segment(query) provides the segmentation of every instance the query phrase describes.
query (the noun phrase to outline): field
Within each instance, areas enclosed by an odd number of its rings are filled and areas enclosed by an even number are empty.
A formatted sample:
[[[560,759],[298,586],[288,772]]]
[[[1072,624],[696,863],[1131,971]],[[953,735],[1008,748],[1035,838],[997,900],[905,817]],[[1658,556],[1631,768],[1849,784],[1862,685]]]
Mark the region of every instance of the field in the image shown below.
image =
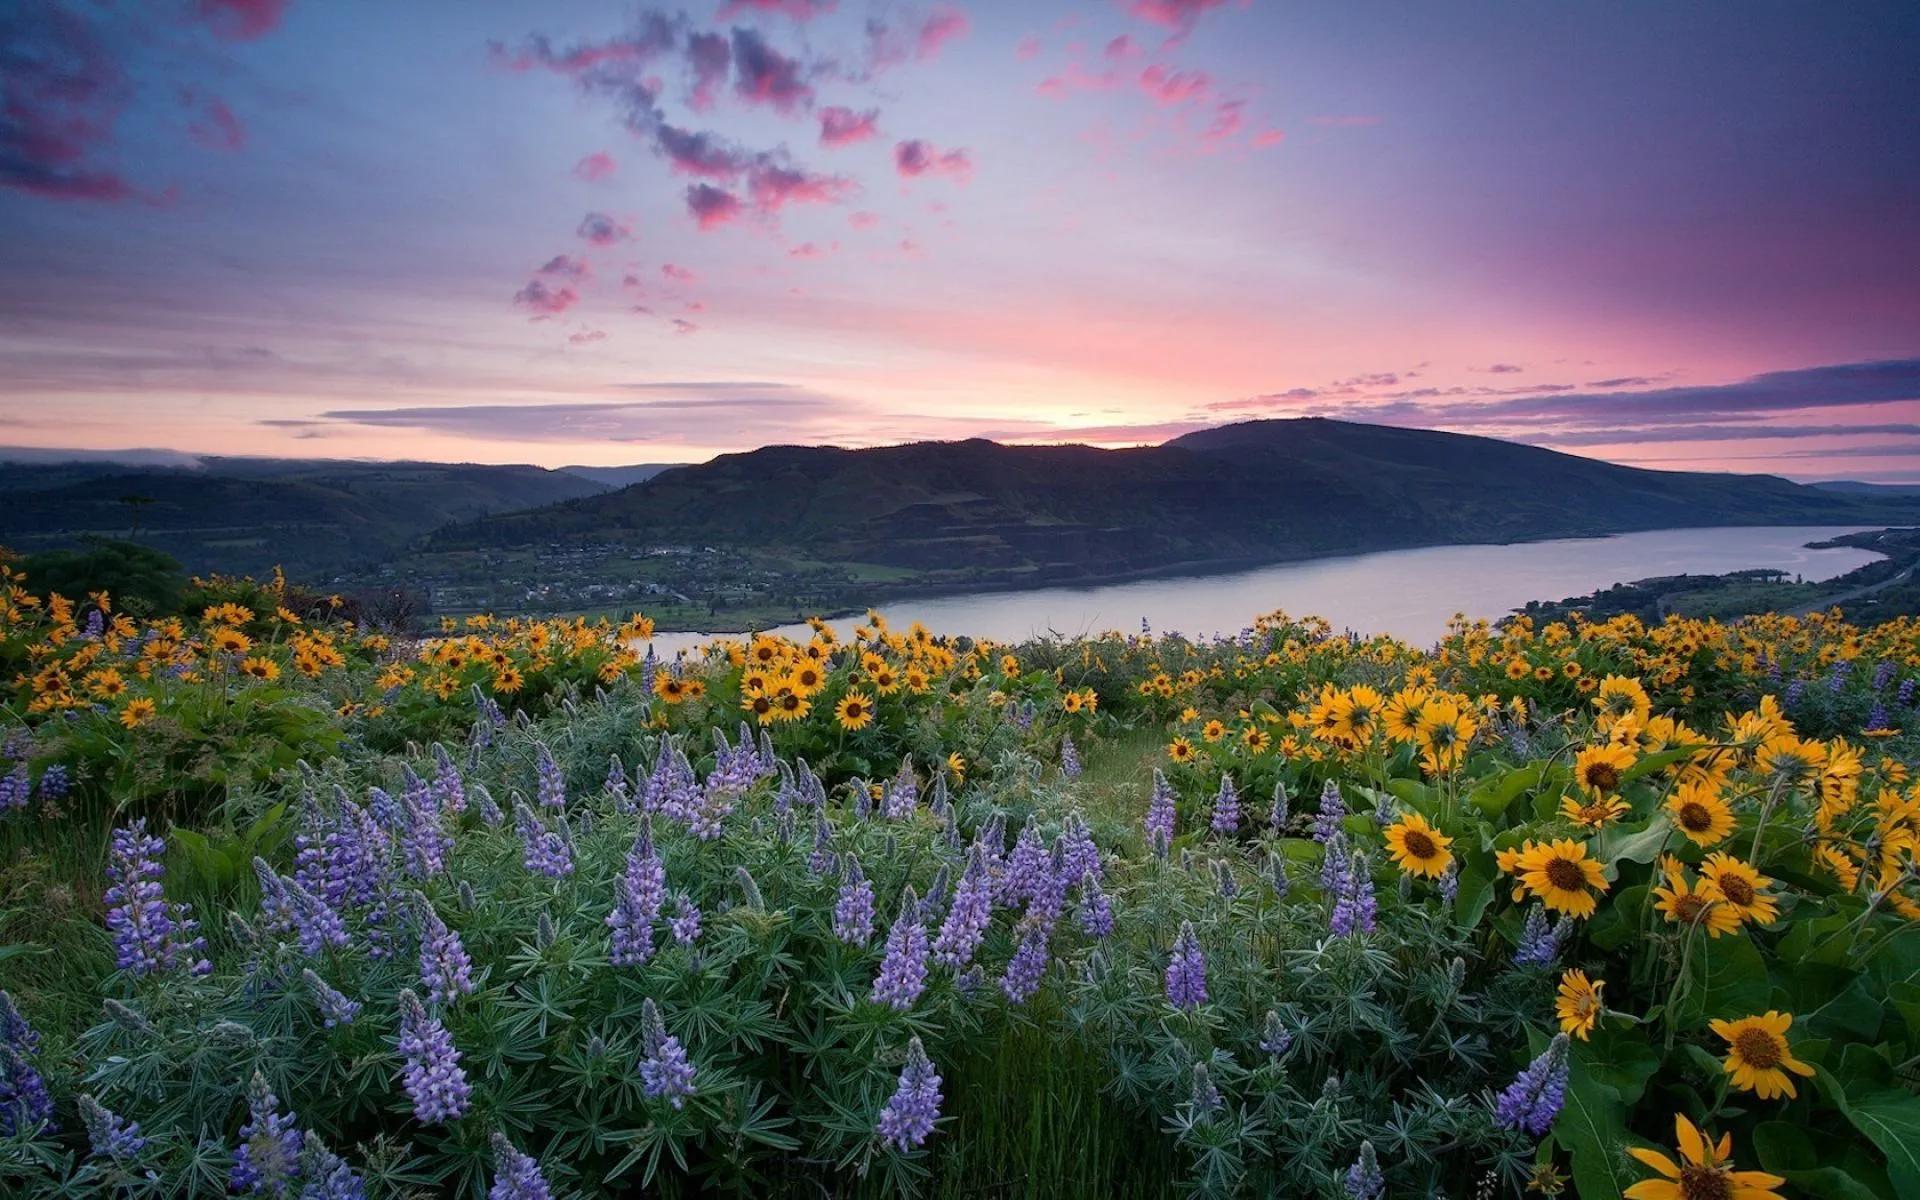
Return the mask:
[[[651,622],[464,618],[415,640],[355,627],[281,581],[198,580],[172,613],[128,617],[109,595],[54,597],[9,568],[0,613],[0,1185],[6,1195],[555,1196],[672,1195],[1472,1196],[1920,1198],[1920,783],[1920,622],[1854,627],[1838,615],[1458,624],[1436,647],[1338,637],[1327,622],[1277,613],[1220,642],[1132,633],[1004,646],[868,620],[849,641],[738,637],[668,663],[633,653]]]

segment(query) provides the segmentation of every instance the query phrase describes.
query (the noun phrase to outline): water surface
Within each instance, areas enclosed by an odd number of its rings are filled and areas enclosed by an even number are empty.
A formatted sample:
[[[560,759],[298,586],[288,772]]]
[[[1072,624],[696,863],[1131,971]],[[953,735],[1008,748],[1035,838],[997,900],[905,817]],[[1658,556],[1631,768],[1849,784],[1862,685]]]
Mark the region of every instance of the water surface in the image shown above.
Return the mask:
[[[1276,565],[1227,574],[1158,579],[1090,587],[1057,587],[897,601],[882,607],[891,624],[902,627],[915,620],[937,633],[967,634],[1011,642],[1049,633],[1071,636],[1108,630],[1138,631],[1144,618],[1155,631],[1203,635],[1236,633],[1261,614],[1280,608],[1296,616],[1319,615],[1361,633],[1388,633],[1421,645],[1436,641],[1454,612],[1495,620],[1531,600],[1555,600],[1646,577],[1773,567],[1814,581],[1834,577],[1880,557],[1853,547],[1811,549],[1805,544],[1870,527],[1786,526],[1681,529],[1503,545],[1466,545],[1379,552]],[[712,634],[661,634],[654,639],[655,653],[667,655],[710,639]],[[805,626],[788,626],[778,632],[802,633]],[[842,634],[859,622],[839,621]]]

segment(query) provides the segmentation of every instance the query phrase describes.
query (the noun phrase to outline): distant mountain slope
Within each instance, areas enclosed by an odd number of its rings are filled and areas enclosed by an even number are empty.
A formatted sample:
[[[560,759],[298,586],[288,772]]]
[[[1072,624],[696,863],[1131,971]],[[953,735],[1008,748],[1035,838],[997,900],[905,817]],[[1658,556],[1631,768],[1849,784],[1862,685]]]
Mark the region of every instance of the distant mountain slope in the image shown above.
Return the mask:
[[[1086,580],[1181,567],[1253,562],[1414,545],[1515,540],[1691,525],[1886,522],[1920,517],[1920,501],[1825,492],[1772,477],[1647,471],[1486,438],[1313,419],[1248,422],[1194,433],[1159,446],[1107,451],[1084,446],[1006,446],[981,440],[866,449],[776,446],[679,469],[620,491],[438,531],[432,549],[498,548],[569,542],[766,546],[830,562],[864,563],[911,569],[933,583],[946,576],[991,581]]]
[[[604,491],[602,484],[533,466],[285,460],[208,457],[196,469],[144,468],[98,463],[9,464],[0,474],[0,544],[24,552],[71,544],[90,534],[124,537],[137,531],[140,540],[178,557],[190,570],[262,572],[279,563],[290,572],[318,576],[347,565],[385,559],[415,538],[438,527],[516,509],[535,508]]]
[[[1842,480],[1813,482],[1807,486],[1822,490],[1864,496],[1920,496],[1920,484],[1884,484],[1859,481]]]
[[[685,464],[671,463],[661,463],[603,467],[578,465],[562,466],[557,471],[592,481],[610,488],[622,488],[647,480],[663,472]]]

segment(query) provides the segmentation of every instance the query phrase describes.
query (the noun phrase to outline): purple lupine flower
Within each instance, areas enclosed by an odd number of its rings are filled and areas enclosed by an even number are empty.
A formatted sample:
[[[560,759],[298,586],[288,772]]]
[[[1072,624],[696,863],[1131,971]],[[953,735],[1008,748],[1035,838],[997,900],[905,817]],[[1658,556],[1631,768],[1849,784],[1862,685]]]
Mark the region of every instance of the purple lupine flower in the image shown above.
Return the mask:
[[[1896,700],[1898,705],[1904,708],[1913,706],[1917,687],[1920,687],[1920,680],[1910,676],[1902,680],[1896,692]]]
[[[464,812],[468,804],[464,780],[459,769],[444,746],[436,742],[432,749],[435,770],[431,790],[437,807],[446,813],[456,815]]]
[[[676,912],[669,922],[670,931],[676,942],[683,946],[692,946],[698,939],[701,932],[702,912],[687,893],[681,892],[675,898]]]
[[[1852,663],[1845,659],[1836,659],[1832,665],[1828,682],[1828,688],[1829,692],[1836,695],[1843,691],[1852,671]]]
[[[983,848],[976,842],[939,931],[932,944],[932,952],[936,961],[952,972],[964,969],[977,951],[991,922],[993,901],[993,882]]]
[[[1001,989],[1011,1003],[1022,1004],[1033,996],[1039,989],[1050,961],[1050,943],[1053,925],[1033,913],[1020,919],[1015,928],[1018,941],[1015,953],[1009,961],[1000,982]]]
[[[1377,904],[1369,862],[1363,854],[1350,857],[1341,875],[1339,888],[1335,895],[1329,922],[1330,930],[1334,936],[1344,938],[1372,932],[1375,927]]]
[[[684,1098],[695,1093],[695,1070],[679,1040],[666,1031],[662,1017],[651,997],[643,1002],[642,1023],[644,1057],[639,1067],[645,1094],[652,1098],[665,1098],[676,1109],[684,1107]]]
[[[865,946],[873,936],[875,908],[875,897],[872,885],[864,875],[857,859],[849,854],[844,865],[845,878],[839,890],[833,912],[834,935],[842,942],[856,946]]]
[[[327,948],[345,948],[350,942],[348,931],[339,914],[323,900],[296,881],[280,878],[263,858],[255,857],[254,868],[262,890],[261,909],[271,928],[294,934],[302,953],[310,957],[319,955]]]
[[[1377,794],[1373,816],[1376,826],[1383,829],[1394,823],[1396,818],[1395,811],[1390,794],[1383,792]]]
[[[1375,1149],[1370,1141],[1363,1141],[1358,1157],[1345,1174],[1344,1186],[1348,1196],[1353,1200],[1377,1200],[1385,1192],[1385,1178],[1379,1166]]]
[[[352,1023],[361,1010],[362,1005],[331,986],[310,968],[302,971],[302,978],[314,995],[316,1006],[320,1012],[324,1027],[331,1028]]]
[[[1494,1107],[1496,1124],[1503,1128],[1520,1130],[1539,1138],[1548,1131],[1563,1105],[1570,1069],[1568,1055],[1569,1038],[1564,1032],[1555,1036],[1548,1048],[1533,1060],[1496,1099]]]
[[[896,1089],[883,1109],[876,1123],[876,1131],[883,1144],[902,1152],[920,1147],[932,1133],[938,1119],[943,1098],[941,1090],[942,1080],[925,1052],[918,1036],[910,1039],[906,1061],[899,1076]]]
[[[1277,1011],[1269,1009],[1266,1013],[1262,1036],[1258,1044],[1260,1049],[1276,1060],[1285,1055],[1292,1045],[1293,1038],[1291,1033],[1286,1027]]]
[[[629,779],[626,769],[617,754],[611,756],[602,789],[613,799],[615,811],[625,814],[633,811],[634,805],[631,797]]]
[[[536,793],[539,806],[544,809],[565,809],[567,789],[565,775],[549,748],[542,742],[536,744]]]
[[[91,1154],[95,1157],[121,1162],[136,1157],[147,1147],[148,1139],[141,1135],[139,1124],[124,1119],[103,1106],[92,1095],[81,1095],[78,1105],[88,1136]]]
[[[0,1044],[10,1047],[27,1056],[38,1054],[40,1046],[40,1036],[20,1011],[8,992],[0,989]]]
[[[660,811],[672,819],[684,821],[697,803],[701,793],[691,762],[677,744],[670,740],[663,740],[641,798],[641,807],[648,811]]]
[[[808,861],[809,870],[816,875],[824,875],[837,868],[837,858],[832,849],[831,830],[823,809],[816,813],[816,819],[812,851]]]
[[[995,897],[999,903],[1010,906],[1031,900],[1040,890],[1048,869],[1048,852],[1036,825],[1029,823],[1022,831],[1000,878]]]
[[[1195,1112],[1202,1116],[1210,1116],[1223,1106],[1224,1099],[1216,1084],[1212,1081],[1210,1072],[1204,1062],[1194,1064],[1188,1103]]]
[[[1891,681],[1896,666],[1890,659],[1881,659],[1877,664],[1871,683],[1871,689],[1875,692],[1883,691]]]
[[[117,966],[140,976],[183,968],[194,974],[210,974],[211,964],[203,956],[206,941],[198,936],[189,906],[165,901],[161,881],[165,871],[159,859],[166,847],[161,839],[147,834],[145,817],[114,831],[106,873],[111,883],[103,898],[108,907],[106,924],[115,941]]]
[[[422,908],[423,925],[419,955],[420,977],[426,988],[429,1002],[439,1005],[451,1005],[460,995],[473,993],[475,987],[471,972],[471,960],[458,933],[447,926],[428,900],[423,897],[418,901]]]
[[[1550,965],[1558,959],[1563,933],[1561,926],[1551,924],[1543,907],[1530,910],[1524,924],[1520,940],[1513,956],[1515,965]]]
[[[1068,814],[1057,841],[1061,851],[1063,872],[1069,879],[1078,881],[1083,875],[1090,873],[1103,878],[1104,870],[1100,853],[1087,824],[1077,810]]]
[[[484,785],[476,783],[471,788],[474,806],[484,824],[497,829],[504,821],[505,817],[499,805]]]
[[[459,1064],[461,1056],[441,1021],[426,1010],[412,990],[403,990],[400,995],[400,1027],[397,1046],[404,1060],[402,1083],[413,1104],[415,1117],[424,1123],[437,1124],[456,1119],[466,1113],[471,1101],[471,1086]]]
[[[1104,938],[1113,933],[1114,917],[1111,902],[1093,873],[1089,871],[1082,877],[1080,897],[1080,923],[1083,932],[1091,937]]]
[[[1884,703],[1876,702],[1871,711],[1864,727],[1865,732],[1872,733],[1889,731],[1892,727],[1888,709]]]
[[[240,1145],[235,1150],[229,1185],[232,1191],[271,1197],[288,1197],[298,1181],[302,1135],[296,1127],[293,1113],[279,1113],[279,1102],[262,1074],[255,1072],[247,1088],[248,1119],[239,1130]]]
[[[12,770],[0,778],[0,813],[24,807],[29,803],[32,788],[26,763],[22,762],[15,765]]]
[[[1155,768],[1152,791],[1145,819],[1145,832],[1148,846],[1155,855],[1165,859],[1175,834],[1176,820],[1176,797],[1163,772]]]
[[[664,865],[653,842],[650,815],[642,814],[640,832],[627,857],[625,870],[617,885],[615,906],[604,921],[611,931],[609,960],[615,965],[642,965],[650,959],[654,948],[653,925],[666,899],[666,877]]]
[[[35,1131],[51,1124],[54,1106],[43,1075],[30,1060],[39,1050],[40,1036],[25,1019],[7,992],[0,990],[0,1135],[11,1136],[24,1131]]]
[[[347,800],[342,803],[336,821],[323,840],[324,859],[321,869],[320,896],[336,910],[371,905],[387,893],[391,838],[369,809]]]
[[[515,805],[516,827],[523,844],[523,862],[527,870],[552,878],[561,878],[573,874],[574,864],[570,842],[561,834],[547,829],[542,821],[523,801]]]
[[[1284,834],[1289,818],[1289,798],[1284,781],[1276,781],[1268,817],[1269,823],[1276,835]]]
[[[1313,836],[1316,841],[1326,843],[1339,831],[1348,811],[1337,782],[1328,779],[1320,796],[1318,813],[1313,822]]]
[[[425,786],[408,786],[403,793],[401,803],[402,818],[401,843],[403,859],[408,874],[415,879],[427,879],[445,871],[445,857],[453,845],[453,838],[446,828],[446,816]]]
[[[919,917],[917,899],[913,888],[909,886],[905,891],[900,910],[889,931],[885,956],[872,988],[871,999],[874,1003],[887,1004],[901,1012],[910,1009],[925,988],[929,948],[926,930]]]
[[[496,1166],[494,1181],[488,1193],[488,1200],[550,1200],[551,1193],[535,1159],[515,1148],[502,1133],[496,1132],[491,1135],[491,1144]]]
[[[1274,893],[1276,899],[1283,899],[1290,893],[1291,883],[1283,855],[1275,853],[1268,856],[1267,882]]]
[[[1240,790],[1233,785],[1233,776],[1222,775],[1219,779],[1219,791],[1213,795],[1213,820],[1209,823],[1214,832],[1231,837],[1240,826]]]
[[[904,758],[898,771],[890,782],[884,794],[881,807],[882,815],[889,820],[902,820],[912,816],[918,806],[919,784],[913,770],[910,758]]]
[[[1790,710],[1798,707],[1804,697],[1806,686],[1805,680],[1797,679],[1790,681],[1782,699],[1783,707]]]
[[[1168,1001],[1177,1008],[1190,1010],[1207,1003],[1206,964],[1205,957],[1191,923],[1183,921],[1173,948],[1165,976],[1165,988]]]
[[[367,1200],[364,1182],[341,1157],[330,1150],[315,1132],[308,1130],[305,1135],[299,1161],[299,1172],[302,1182],[299,1200]]]
[[[66,764],[54,763],[45,768],[37,784],[38,793],[43,800],[50,801],[64,800],[70,791],[70,776]]]
[[[1239,883],[1229,863],[1224,860],[1214,860],[1211,865],[1216,881],[1217,890],[1222,899],[1232,901],[1239,893]]]
[[[1069,782],[1079,779],[1083,769],[1079,753],[1070,735],[1063,735],[1060,748],[1060,767],[1063,778]]]

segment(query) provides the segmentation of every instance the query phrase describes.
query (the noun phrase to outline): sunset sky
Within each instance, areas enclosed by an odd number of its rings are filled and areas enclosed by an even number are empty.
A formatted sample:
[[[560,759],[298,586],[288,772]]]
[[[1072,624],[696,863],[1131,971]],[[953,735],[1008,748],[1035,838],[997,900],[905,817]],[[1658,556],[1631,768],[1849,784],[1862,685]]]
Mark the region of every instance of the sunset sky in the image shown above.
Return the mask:
[[[776,441],[869,444],[931,437],[1139,444],[1233,419],[1314,414],[1496,434],[1632,464],[1920,483],[1920,4],[1890,3],[1307,3],[1296,0],[735,0],[666,7],[609,0],[8,0],[0,11],[0,443],[13,446],[590,464],[695,460]]]

